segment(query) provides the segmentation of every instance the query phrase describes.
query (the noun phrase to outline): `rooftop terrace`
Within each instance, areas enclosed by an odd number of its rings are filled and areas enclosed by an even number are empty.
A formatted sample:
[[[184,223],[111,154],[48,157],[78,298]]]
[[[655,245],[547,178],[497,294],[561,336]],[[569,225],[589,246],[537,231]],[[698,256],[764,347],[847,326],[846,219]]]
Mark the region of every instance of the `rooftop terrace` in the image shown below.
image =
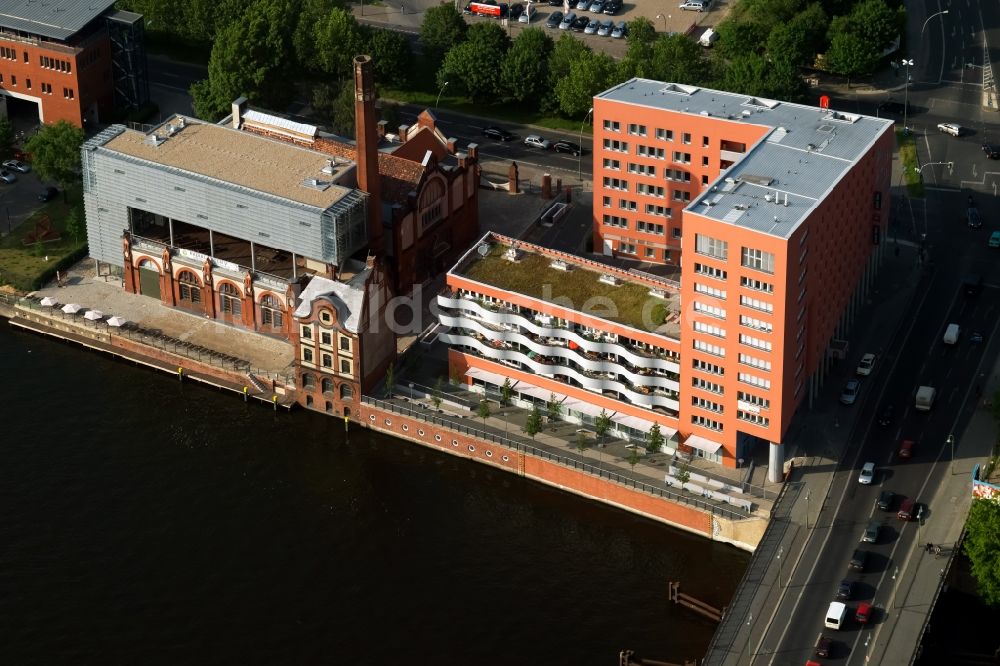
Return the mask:
[[[623,271],[610,267],[603,271],[596,262],[560,253],[547,253],[540,248],[515,241],[517,260],[507,258],[512,246],[510,239],[487,235],[452,269],[453,273],[481,283],[571,309],[595,317],[615,322],[644,331],[651,331],[674,338],[679,336],[679,294],[666,284],[660,285],[635,278]],[[662,296],[651,295],[651,289],[657,289]],[[614,275],[616,284],[604,281]],[[560,261],[568,270],[555,267]],[[489,248],[487,253],[481,254],[481,247]]]
[[[754,145],[688,206],[688,210],[707,217],[783,238],[789,237],[809,212],[870,148],[883,133],[891,131],[893,122],[889,120],[709,89],[641,79],[633,79],[601,93],[597,98],[715,119],[721,122],[756,125],[765,128],[764,138]]]

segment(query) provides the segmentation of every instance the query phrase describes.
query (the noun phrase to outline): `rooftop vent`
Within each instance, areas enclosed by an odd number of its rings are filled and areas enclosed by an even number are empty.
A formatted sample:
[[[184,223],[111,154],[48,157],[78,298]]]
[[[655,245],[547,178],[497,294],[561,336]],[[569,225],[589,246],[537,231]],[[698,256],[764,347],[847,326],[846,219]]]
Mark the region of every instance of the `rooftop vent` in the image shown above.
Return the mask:
[[[610,274],[602,274],[598,280],[599,282],[613,286],[619,286],[619,280],[617,277]]]
[[[555,260],[550,263],[550,267],[556,270],[565,271],[569,271],[569,265],[565,261],[561,260]]]
[[[147,144],[155,147],[160,145],[166,141],[166,137],[161,136],[157,134],[153,133],[153,134],[148,135],[145,141]]]
[[[516,261],[520,260],[521,252],[513,245],[504,252],[504,258],[510,261]]]
[[[654,297],[664,299],[668,298],[667,292],[662,289],[654,288],[649,290],[649,294]]]
[[[330,187],[330,183],[325,181],[321,181],[314,178],[303,180],[302,185],[311,189],[314,189],[318,191],[325,191]]]

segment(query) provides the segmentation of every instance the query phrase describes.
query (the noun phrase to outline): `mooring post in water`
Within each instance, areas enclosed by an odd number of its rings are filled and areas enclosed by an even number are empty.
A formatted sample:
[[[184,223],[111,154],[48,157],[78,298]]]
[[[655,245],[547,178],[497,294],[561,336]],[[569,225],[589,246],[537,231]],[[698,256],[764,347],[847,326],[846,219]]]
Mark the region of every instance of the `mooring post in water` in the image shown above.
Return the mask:
[[[272,400],[274,411],[278,410],[277,409],[277,405],[278,399],[277,395],[272,395]]]
[[[183,381],[183,367],[178,367],[177,372],[179,381]]]
[[[243,388],[243,392],[244,402],[246,403],[248,400],[248,388],[249,387],[245,386]]]
[[[349,428],[349,424],[350,418],[347,414],[344,417],[344,428],[345,432],[348,432]]]

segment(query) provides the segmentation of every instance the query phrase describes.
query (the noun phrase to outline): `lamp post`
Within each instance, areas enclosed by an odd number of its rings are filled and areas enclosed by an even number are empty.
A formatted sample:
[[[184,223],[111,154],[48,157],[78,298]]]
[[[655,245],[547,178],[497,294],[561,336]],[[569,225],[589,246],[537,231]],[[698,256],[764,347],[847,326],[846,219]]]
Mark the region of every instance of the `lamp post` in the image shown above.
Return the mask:
[[[751,628],[753,617],[751,613],[748,618],[747,625],[748,629],[747,648],[747,652],[748,656],[752,661],[751,642],[751,634],[752,626]]]
[[[903,59],[899,63],[907,68],[905,74],[906,75],[904,99],[904,134],[908,134],[909,131],[907,123],[908,113],[908,93],[910,78],[909,69],[915,62],[911,59]]]
[[[955,440],[954,435],[950,433],[946,441],[951,447],[951,473],[954,474],[955,447]]]
[[[896,566],[892,577],[893,585],[892,597],[890,601],[890,609],[892,609],[894,604],[896,592],[897,577],[899,572],[898,566]]]
[[[654,18],[659,19],[663,19],[664,25],[664,32],[668,31],[667,30],[667,18],[664,14],[659,14]]]
[[[778,579],[779,587],[783,586],[782,585],[782,570],[781,559],[783,552],[783,546],[779,546],[779,549],[776,558],[778,562],[779,571],[778,575]]]
[[[924,31],[930,20],[938,16],[948,14],[949,10],[945,9],[934,14],[928,17],[923,24],[921,31],[921,40],[922,42]]]
[[[583,129],[587,121],[591,116],[594,110],[591,106],[581,125],[578,139],[580,147],[580,153],[578,156],[578,177],[582,182],[582,155],[583,151],[582,144],[582,135]]]
[[[811,491],[807,490],[805,497],[807,504],[807,511],[806,518],[807,530],[810,529],[810,492]]]
[[[435,105],[435,108],[438,108],[440,99],[443,92],[449,83],[448,81],[445,81],[441,87],[441,88],[437,97]]]

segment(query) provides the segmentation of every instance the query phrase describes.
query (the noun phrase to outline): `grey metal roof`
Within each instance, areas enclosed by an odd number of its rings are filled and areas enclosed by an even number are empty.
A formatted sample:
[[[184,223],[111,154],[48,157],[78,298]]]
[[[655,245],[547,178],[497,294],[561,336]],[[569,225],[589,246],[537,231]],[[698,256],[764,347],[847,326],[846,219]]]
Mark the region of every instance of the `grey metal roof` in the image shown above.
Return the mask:
[[[723,122],[758,125],[767,128],[765,136],[706,188],[686,209],[707,217],[783,238],[789,237],[812,209],[883,133],[891,131],[893,123],[889,120],[722,91],[642,79],[632,79],[602,93],[597,98],[719,119]],[[781,204],[772,203],[777,198]]]
[[[114,4],[113,0],[0,0],[0,27],[63,41],[67,40]]]

